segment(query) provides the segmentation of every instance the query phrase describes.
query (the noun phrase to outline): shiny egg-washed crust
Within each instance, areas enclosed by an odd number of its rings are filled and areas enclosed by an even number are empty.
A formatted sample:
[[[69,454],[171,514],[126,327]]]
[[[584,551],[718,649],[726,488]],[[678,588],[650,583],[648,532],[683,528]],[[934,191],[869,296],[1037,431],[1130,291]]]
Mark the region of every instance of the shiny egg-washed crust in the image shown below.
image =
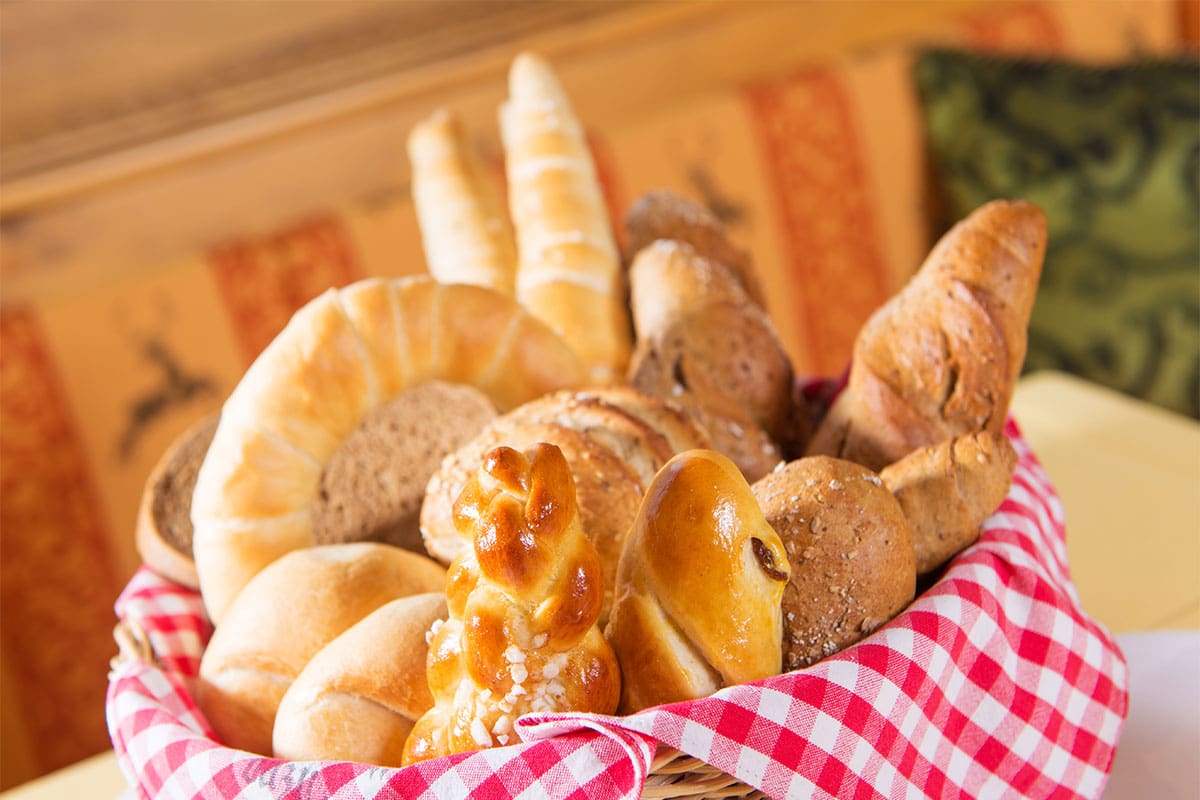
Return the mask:
[[[382,543],[358,543],[312,547],[290,552],[254,576],[232,604],[207,645],[202,658],[196,688],[196,702],[224,745],[270,756],[275,715],[286,691],[314,655],[340,634],[384,604],[404,596],[442,591],[446,583],[445,569],[426,557]]]
[[[489,452],[455,504],[455,521],[474,544],[451,566],[447,588],[448,620],[432,634],[426,672],[435,706],[417,721],[404,747],[403,762],[407,763],[517,741],[512,724],[523,712],[575,711],[608,714],[616,710],[620,692],[620,672],[614,653],[597,626],[603,593],[600,557],[581,529],[570,468],[557,447],[542,443],[524,453],[504,446]]]
[[[560,447],[574,476],[581,521],[585,532],[599,551],[605,574],[605,598],[601,618],[606,621],[611,603],[612,589],[622,545],[646,488],[656,472],[677,452],[710,446],[708,436],[679,408],[628,387],[600,387],[556,392],[523,405],[490,423],[476,438],[445,458],[428,485],[421,511],[421,531],[427,552],[443,563],[449,563],[469,545],[453,524],[452,505],[486,452],[502,444],[522,451],[541,441]]]
[[[689,245],[703,258],[722,264],[731,271],[751,299],[759,305],[765,307],[765,297],[749,254],[746,250],[732,243],[724,226],[707,208],[668,190],[653,190],[642,195],[627,212],[624,221],[627,237],[627,250],[630,263],[644,249],[659,241],[673,241]]]
[[[369,412],[411,387],[432,380],[475,385],[502,411],[551,391],[583,383],[583,370],[577,358],[555,334],[509,298],[483,287],[441,284],[424,276],[395,280],[367,280],[324,293],[300,309],[251,366],[224,405],[217,431],[198,476],[192,504],[193,546],[202,596],[211,619],[219,623],[230,603],[255,574],[284,553],[313,544],[313,507],[326,464]]]
[[[403,597],[379,607],[322,648],[308,663],[283,696],[276,715],[273,737],[274,756],[290,760],[344,760],[390,767],[400,767],[403,745],[415,721],[434,705],[426,680],[427,633],[435,623],[448,615],[443,591]]]
[[[447,110],[439,109],[414,127],[408,138],[408,150],[412,171],[412,195],[419,222],[429,273],[442,283],[466,283],[484,286],[510,296],[515,292],[516,248],[511,227],[501,199],[483,165],[466,141],[459,118]]]
[[[877,471],[918,448],[982,429],[1000,435],[1025,356],[1028,326],[1046,247],[1046,215],[1030,202],[997,200],[986,204],[961,221],[938,242],[912,280],[869,318],[857,337],[848,382],[811,439],[806,452],[845,458]]]
[[[788,560],[783,543],[766,520],[740,470],[727,458],[711,450],[692,450],[676,456],[658,473],[648,490],[622,552],[616,586],[616,598],[605,633],[617,654],[623,672],[621,713],[631,713],[653,705],[703,697],[719,688],[779,674],[782,662],[781,600],[788,580]]]
[[[982,522],[995,511],[1008,493],[1017,459],[1016,453],[1006,436],[980,431],[918,449],[880,471],[880,477],[899,502],[912,529],[917,574],[921,575],[933,572],[978,538]]]
[[[792,570],[782,601],[784,670],[806,667],[858,641],[905,608],[915,596],[916,572],[911,530],[900,505],[876,473],[852,462],[817,455],[790,462],[751,486],[765,517],[783,541]]]
[[[518,255],[516,290],[520,302],[562,336],[583,361],[592,383],[603,384],[623,375],[631,347],[631,336],[620,259],[586,136],[561,85],[548,63],[537,55],[522,53],[513,60],[509,76],[509,97],[499,112],[506,162],[510,211],[516,235]]]

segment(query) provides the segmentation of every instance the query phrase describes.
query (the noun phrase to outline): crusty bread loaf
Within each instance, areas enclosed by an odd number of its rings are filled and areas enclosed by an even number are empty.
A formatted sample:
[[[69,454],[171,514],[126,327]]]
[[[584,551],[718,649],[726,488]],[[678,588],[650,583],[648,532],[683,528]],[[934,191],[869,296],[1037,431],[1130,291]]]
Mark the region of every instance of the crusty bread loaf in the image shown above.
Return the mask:
[[[880,476],[889,490],[896,496],[912,529],[917,574],[926,574],[934,571],[978,538],[982,522],[995,511],[1008,493],[1017,459],[1016,452],[1005,436],[981,431],[918,449],[880,471]]]
[[[983,206],[955,226],[937,244],[912,280],[869,318],[856,339],[848,383],[813,436],[806,452],[844,458],[878,470],[918,448],[979,430],[1001,434],[1009,405],[1025,357],[1027,329],[1046,246],[1046,223],[1044,213],[1030,202],[997,200]]]
[[[501,109],[500,118],[508,181],[509,207],[516,233],[518,252],[517,297],[533,314],[561,335],[586,365],[592,382],[603,384],[623,374],[630,353],[631,337],[619,255],[584,132],[554,72],[543,58],[524,52],[514,59],[509,76],[510,96]]]
[[[408,595],[443,591],[447,579],[443,568],[427,558],[392,546],[374,543],[315,546],[287,554],[257,574],[241,592],[214,633],[202,656],[196,701],[224,745],[270,756],[275,713],[286,691],[314,655],[337,636],[386,602]]]
[[[456,528],[452,511],[454,503],[485,454],[500,444],[523,450],[541,441],[557,445],[561,450],[573,474],[583,528],[600,554],[605,573],[605,598],[601,620],[607,619],[613,583],[622,545],[650,479],[675,452],[709,446],[707,436],[677,408],[625,386],[557,392],[524,405],[490,423],[477,437],[446,458],[429,482],[421,513],[421,530],[427,552],[445,564],[454,559],[469,545]]]
[[[632,261],[639,252],[660,240],[684,243],[691,247],[703,258],[723,265],[731,271],[753,302],[765,308],[765,298],[749,253],[732,242],[724,225],[705,207],[668,190],[653,190],[642,195],[627,212],[624,222],[628,260]]]
[[[135,531],[136,547],[143,561],[160,575],[189,588],[198,588],[199,584],[192,552],[193,527],[191,520],[191,502],[198,471],[216,430],[219,414],[213,413],[195,422],[174,440],[155,465],[143,489]]]
[[[346,760],[391,767],[400,767],[403,746],[415,721],[433,705],[426,678],[427,636],[435,623],[446,618],[445,594],[438,592],[403,597],[379,607],[323,647],[302,670],[283,697],[274,722],[273,747],[275,757],[293,760]]]
[[[512,724],[522,713],[564,711],[613,713],[619,700],[620,674],[616,658],[597,625],[602,595],[602,572],[599,556],[581,529],[569,466],[557,447],[542,443],[523,454],[505,446],[489,452],[457,502],[455,517],[473,544],[451,567],[447,590],[448,620],[433,633],[426,671],[435,706],[418,720],[405,744],[403,760],[407,763],[514,741]]]
[[[397,280],[369,280],[323,294],[303,307],[252,364],[223,407],[220,423],[198,476],[192,506],[195,557],[202,595],[209,614],[218,624],[232,600],[253,575],[286,552],[314,544],[313,507],[319,495],[322,474],[334,454],[370,412],[407,389],[434,379],[477,386],[500,411],[551,391],[583,383],[583,372],[577,358],[554,333],[521,309],[514,300],[482,287],[439,284],[426,276]]]
[[[674,457],[653,479],[623,549],[616,581],[616,598],[605,633],[617,655],[622,671],[621,713],[632,713],[648,706],[707,696],[721,687],[779,674],[782,662],[781,601],[788,578],[788,559],[782,541],[766,520],[742,474],[729,459],[711,450],[692,450]]]
[[[783,541],[792,571],[782,600],[784,669],[803,668],[856,642],[905,608],[915,596],[916,574],[911,530],[898,502],[875,472],[847,461],[817,455],[790,462],[751,486],[766,518]]]
[[[408,149],[412,170],[412,195],[417,214],[429,273],[441,283],[466,283],[485,286],[510,296],[515,292],[516,248],[507,214],[492,181],[477,156],[466,141],[458,118],[446,109],[440,109],[414,127],[408,139]]]
[[[359,541],[380,541],[425,554],[419,528],[419,512],[427,482],[444,457],[471,439],[497,414],[493,405],[481,391],[467,385],[430,381],[407,390],[372,411],[338,448],[321,474],[320,488],[313,510],[313,537],[320,544]]]

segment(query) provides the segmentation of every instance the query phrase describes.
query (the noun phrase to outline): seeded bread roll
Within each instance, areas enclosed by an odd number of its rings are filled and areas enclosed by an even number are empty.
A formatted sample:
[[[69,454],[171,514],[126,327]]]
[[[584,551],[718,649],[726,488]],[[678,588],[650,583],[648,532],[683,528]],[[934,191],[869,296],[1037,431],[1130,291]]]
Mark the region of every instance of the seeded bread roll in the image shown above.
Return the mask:
[[[361,541],[380,541],[425,554],[419,528],[419,512],[427,483],[443,458],[471,439],[496,416],[495,408],[483,393],[471,386],[435,381],[412,387],[368,414],[356,430],[341,444],[322,473],[318,498],[314,505],[314,538],[319,544]]]
[[[755,483],[752,489],[768,521],[782,539],[792,571],[782,599],[784,669],[792,670],[808,666],[854,643],[903,610],[915,597],[916,571],[911,530],[900,505],[877,474],[857,464],[827,457],[808,457],[791,462]]]
[[[219,415],[213,413],[190,426],[174,441],[155,466],[144,488],[136,524],[135,539],[137,549],[144,562],[163,577],[193,589],[199,588],[192,548],[193,528],[190,516],[192,497],[198,471],[216,431]]]
[[[653,705],[703,697],[725,686],[777,675],[781,668],[781,601],[788,578],[788,561],[782,541],[765,519],[741,472],[729,459],[711,450],[692,450],[676,456],[654,477],[624,547],[617,576],[616,598],[606,632],[622,667],[621,713],[631,713]]]
[[[431,628],[448,615],[443,592],[407,596],[381,606],[326,645],[310,660],[284,695],[275,718],[273,741],[274,756],[291,760],[346,760],[391,767],[400,767],[403,747],[415,721],[433,705],[426,678],[427,643]]]
[[[314,513],[323,473],[336,452],[372,411],[411,388],[432,380],[476,386],[502,411],[551,391],[584,383],[582,366],[563,341],[510,298],[483,287],[439,284],[426,276],[395,280],[367,280],[323,294],[300,309],[251,366],[224,405],[217,430],[199,473],[193,498],[194,551],[202,596],[210,617],[218,624],[235,596],[258,571],[287,552],[315,544]]]
[[[257,574],[237,598],[207,644],[201,662],[196,701],[222,742],[228,746],[266,755],[271,753],[275,712],[290,685],[316,653],[341,633],[387,602],[409,595],[444,591],[446,571],[428,558],[387,545],[372,543],[316,546],[288,553]]]

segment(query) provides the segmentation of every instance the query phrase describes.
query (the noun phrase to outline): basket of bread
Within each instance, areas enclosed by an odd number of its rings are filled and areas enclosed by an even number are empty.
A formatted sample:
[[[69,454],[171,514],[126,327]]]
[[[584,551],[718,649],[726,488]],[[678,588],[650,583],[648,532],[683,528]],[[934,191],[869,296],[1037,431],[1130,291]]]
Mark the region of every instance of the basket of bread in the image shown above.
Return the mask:
[[[1083,612],[1066,568],[1062,504],[1008,412],[1045,247],[1045,218],[1031,203],[994,201],[946,233],[907,285],[866,321],[841,380],[798,380],[768,316],[750,258],[703,208],[663,191],[644,196],[625,217],[626,253],[617,248],[581,127],[549,64],[526,53],[512,63],[509,98],[500,111],[509,198],[501,203],[450,112],[437,112],[410,133],[413,187],[430,274],[333,288],[302,307],[247,371],[215,417],[180,437],[147,481],[137,539],[145,563],[117,601],[119,651],[111,671],[106,715],[118,760],[138,796],[160,798],[653,798],[970,796],[1099,797],[1127,704],[1126,666],[1110,635]]]

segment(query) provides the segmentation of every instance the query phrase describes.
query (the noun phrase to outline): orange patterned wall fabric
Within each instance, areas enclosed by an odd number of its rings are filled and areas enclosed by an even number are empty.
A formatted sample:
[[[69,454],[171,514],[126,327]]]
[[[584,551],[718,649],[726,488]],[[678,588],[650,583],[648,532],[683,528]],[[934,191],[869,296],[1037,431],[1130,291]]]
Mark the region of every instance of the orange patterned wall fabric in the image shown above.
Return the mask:
[[[424,269],[414,210],[404,193],[386,200],[327,210],[270,232],[231,230],[227,242],[105,285],[34,300],[0,315],[0,527],[4,731],[22,736],[38,771],[48,771],[109,747],[102,712],[115,596],[137,565],[132,531],[143,481],[169,442],[192,422],[218,408],[248,365],[301,305],[327,288],[370,276],[391,277]],[[947,23],[916,40],[895,42],[819,63],[793,63],[784,71],[706,96],[665,103],[642,119],[586,120],[610,212],[616,220],[646,190],[667,187],[706,203],[755,258],[774,321],[799,374],[835,374],[845,367],[858,326],[916,268],[929,245],[923,138],[909,68],[916,44],[956,44],[991,50],[1109,59],[1127,56],[1133,42],[1144,52],[1162,52],[1177,45],[1175,0],[1111,4],[1102,14],[1066,0],[1040,0],[995,6]]]

